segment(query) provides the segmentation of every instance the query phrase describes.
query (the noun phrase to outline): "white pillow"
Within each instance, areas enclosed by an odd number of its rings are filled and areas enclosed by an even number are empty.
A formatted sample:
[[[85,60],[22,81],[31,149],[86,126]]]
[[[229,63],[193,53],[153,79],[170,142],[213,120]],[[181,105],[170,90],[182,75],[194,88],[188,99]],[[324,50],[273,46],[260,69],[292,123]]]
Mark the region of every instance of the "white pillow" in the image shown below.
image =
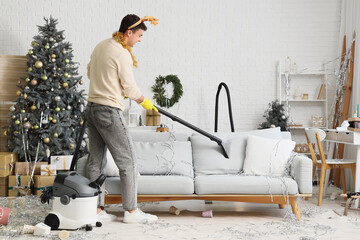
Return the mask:
[[[107,148],[106,155],[107,160],[106,164],[104,168],[104,175],[109,177],[113,177],[120,176],[118,167],[117,166],[109,150]],[[138,171],[137,175],[140,176],[140,174]]]
[[[284,173],[287,162],[290,157],[291,153],[295,146],[296,142],[286,139],[282,139],[276,140],[252,135],[248,135],[246,151],[246,155],[243,168],[244,174],[257,175],[263,175],[280,176]]]

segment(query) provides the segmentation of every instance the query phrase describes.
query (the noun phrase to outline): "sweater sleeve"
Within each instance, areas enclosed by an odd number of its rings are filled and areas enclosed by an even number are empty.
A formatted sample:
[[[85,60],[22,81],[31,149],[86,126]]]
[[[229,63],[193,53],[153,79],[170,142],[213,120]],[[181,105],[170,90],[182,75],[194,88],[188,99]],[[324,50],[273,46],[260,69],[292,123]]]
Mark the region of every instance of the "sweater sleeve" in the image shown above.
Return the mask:
[[[129,98],[133,100],[135,100],[139,99],[142,95],[142,94],[136,83],[133,75],[132,66],[132,60],[129,54],[124,56],[119,57],[117,62],[118,68],[118,74],[120,81],[120,83],[123,89],[123,94],[127,96]]]

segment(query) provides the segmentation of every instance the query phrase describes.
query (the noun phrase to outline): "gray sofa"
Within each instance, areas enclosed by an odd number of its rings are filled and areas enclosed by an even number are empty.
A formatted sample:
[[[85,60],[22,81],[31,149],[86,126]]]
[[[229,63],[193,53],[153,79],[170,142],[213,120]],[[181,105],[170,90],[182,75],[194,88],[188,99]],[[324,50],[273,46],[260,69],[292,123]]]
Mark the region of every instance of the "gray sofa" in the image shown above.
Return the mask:
[[[279,128],[272,129],[258,130],[245,132],[225,133],[215,133],[223,141],[230,157],[229,159],[224,158],[218,145],[204,136],[198,134],[142,132],[134,132],[130,131],[134,142],[134,147],[137,157],[137,164],[139,173],[138,182],[138,202],[167,201],[192,199],[203,200],[247,202],[278,204],[281,209],[287,204],[291,205],[293,213],[300,220],[300,212],[296,201],[297,197],[307,197],[312,195],[312,160],[304,156],[293,155],[288,160],[284,173],[280,176],[245,174],[243,170],[246,159],[246,151],[248,135],[272,139],[287,139],[291,138],[290,132],[280,132]],[[110,153],[108,153],[104,172],[107,177],[105,187],[108,193],[105,198],[105,204],[111,204],[121,203],[121,189],[119,173]],[[78,161],[77,170],[80,174],[86,176],[86,169],[87,157],[85,156]],[[261,152],[262,146],[258,146]]]

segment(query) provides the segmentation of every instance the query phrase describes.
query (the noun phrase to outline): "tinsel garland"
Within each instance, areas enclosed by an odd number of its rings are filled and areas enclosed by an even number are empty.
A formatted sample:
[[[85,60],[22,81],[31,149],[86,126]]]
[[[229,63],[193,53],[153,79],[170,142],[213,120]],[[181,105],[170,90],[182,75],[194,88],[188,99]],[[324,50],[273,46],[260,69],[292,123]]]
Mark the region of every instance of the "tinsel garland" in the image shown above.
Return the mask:
[[[134,55],[133,55],[131,47],[127,45],[124,41],[124,34],[120,32],[114,32],[113,35],[112,35],[114,39],[124,47],[124,48],[128,50],[132,58],[133,62],[133,66],[137,68],[138,67],[138,63],[135,59]]]
[[[181,97],[183,93],[182,85],[179,79],[176,75],[168,75],[164,77],[160,75],[155,79],[155,83],[152,87],[152,91],[154,92],[154,96],[153,97],[158,105],[162,107],[171,107],[176,103],[178,102]],[[174,84],[173,85],[173,94],[171,98],[170,99],[165,96],[165,92],[164,85],[170,83]]]

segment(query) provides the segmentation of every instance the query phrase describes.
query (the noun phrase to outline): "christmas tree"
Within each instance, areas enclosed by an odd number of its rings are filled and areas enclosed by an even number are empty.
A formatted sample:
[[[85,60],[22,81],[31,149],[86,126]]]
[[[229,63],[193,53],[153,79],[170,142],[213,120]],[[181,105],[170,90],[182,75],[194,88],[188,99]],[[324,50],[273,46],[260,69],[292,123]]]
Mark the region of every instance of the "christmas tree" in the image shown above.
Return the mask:
[[[83,90],[78,92],[77,88],[78,84],[83,84],[81,78],[78,74],[76,63],[72,60],[73,56],[70,42],[65,42],[64,31],[57,31],[56,26],[58,21],[51,17],[48,19],[44,18],[46,24],[43,26],[38,26],[39,34],[33,37],[32,46],[27,55],[27,77],[19,81],[16,102],[10,109],[10,113],[9,128],[7,132],[8,140],[8,150],[15,153],[19,154],[19,159],[29,161],[48,161],[49,155],[72,155],[75,150],[77,138],[84,121],[84,110],[85,100],[83,96]],[[79,156],[82,156],[87,153],[86,141],[82,141],[80,149]]]
[[[269,108],[264,113],[263,117],[265,117],[267,121],[260,124],[260,128],[262,129],[274,127],[281,127],[281,131],[287,131],[288,126],[287,125],[288,118],[285,113],[284,106],[282,103],[281,105],[277,99],[269,104]]]

